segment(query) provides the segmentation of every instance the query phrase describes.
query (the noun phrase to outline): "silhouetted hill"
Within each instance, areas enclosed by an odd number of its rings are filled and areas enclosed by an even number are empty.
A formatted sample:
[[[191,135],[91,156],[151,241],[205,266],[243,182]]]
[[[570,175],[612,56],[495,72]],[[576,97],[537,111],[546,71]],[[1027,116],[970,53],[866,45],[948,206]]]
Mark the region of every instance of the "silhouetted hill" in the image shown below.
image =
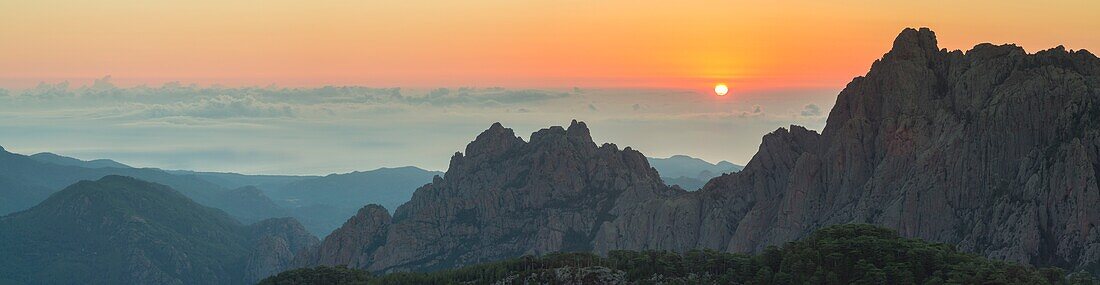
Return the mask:
[[[146,168],[118,167],[106,159],[85,161],[49,153],[26,156],[0,150],[0,171],[0,179],[0,215],[26,209],[42,201],[52,193],[71,183],[81,180],[97,179],[106,175],[125,175],[168,185],[201,204],[224,210],[242,222],[250,223],[269,218],[294,216],[316,235],[323,237],[339,226],[365,204],[376,203],[395,208],[409,199],[416,188],[430,182],[433,176],[443,174],[412,167],[384,168],[370,171],[320,176],[258,175]]]
[[[289,260],[289,254],[316,243],[316,238],[312,237],[293,219],[268,220],[251,227],[242,225],[220,210],[202,206],[166,186],[120,176],[107,176],[95,181],[81,181],[52,195],[45,201],[31,209],[0,218],[0,269],[0,283],[73,284],[248,284],[269,274]]]
[[[110,175],[122,175],[168,185],[201,204],[221,209],[244,222],[249,223],[272,217],[285,217],[290,215],[279,208],[259,192],[236,192],[190,175],[175,175],[158,169],[146,168],[91,168],[43,162],[24,155],[0,151],[0,204],[0,209],[8,209],[0,215],[28,208],[36,204],[53,192],[81,180],[95,180]]]

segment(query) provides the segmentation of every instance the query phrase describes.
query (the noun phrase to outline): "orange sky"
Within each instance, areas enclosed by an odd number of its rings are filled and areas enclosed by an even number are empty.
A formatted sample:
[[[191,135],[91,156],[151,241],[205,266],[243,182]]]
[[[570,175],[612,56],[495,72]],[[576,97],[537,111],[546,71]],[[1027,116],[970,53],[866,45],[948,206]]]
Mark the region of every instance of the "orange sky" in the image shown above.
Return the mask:
[[[1032,52],[1062,44],[1072,49],[1100,49],[1099,1],[1044,1],[1040,6],[1022,1],[810,1],[409,1],[270,1],[160,1],[118,0],[96,1],[17,0],[0,2],[0,88],[26,88],[42,81],[70,80],[78,84],[110,74],[121,85],[175,81],[198,84],[312,86],[329,84],[424,88],[448,86],[557,87],[638,87],[709,88],[713,82],[730,82],[734,92],[755,89],[841,87],[853,77],[865,73],[871,62],[887,51],[893,38],[904,26],[929,26],[938,33],[942,47],[964,50],[980,42],[1016,42]]]

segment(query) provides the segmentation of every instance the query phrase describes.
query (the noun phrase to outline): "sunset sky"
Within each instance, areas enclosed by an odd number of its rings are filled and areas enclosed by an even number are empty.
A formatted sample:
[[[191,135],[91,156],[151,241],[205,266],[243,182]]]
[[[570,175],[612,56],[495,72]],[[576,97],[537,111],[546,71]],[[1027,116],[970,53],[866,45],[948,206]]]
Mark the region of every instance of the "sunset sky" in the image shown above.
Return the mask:
[[[523,137],[540,128],[580,119],[589,123],[597,143],[612,142],[660,157],[680,154],[744,164],[754,156],[762,135],[793,123],[820,131],[840,89],[888,51],[895,36],[905,27],[931,27],[937,34],[941,48],[966,50],[979,43],[1016,43],[1031,52],[1063,45],[1070,49],[1100,49],[1099,1],[928,1],[601,1],[283,1],[0,0],[0,146],[21,153],[49,151],[86,159],[111,158],[139,166],[277,174],[319,174],[409,165],[444,171],[448,158],[493,122],[502,122]],[[728,83],[731,94],[717,98],[711,90],[716,83]],[[346,90],[327,86],[358,86]]]
[[[891,39],[904,27],[928,26],[941,33],[941,46],[964,50],[979,42],[1015,42],[1032,50],[1063,44],[1070,48],[1100,47],[1100,21],[1096,21],[1099,1],[976,1],[811,1],[292,1],[276,0],[254,1],[163,1],[113,0],[101,1],[17,0],[0,2],[0,87],[25,88],[43,81],[71,80],[76,84],[109,75],[122,85],[176,81],[198,84],[308,86],[336,84],[390,87],[493,86],[516,87],[654,87],[697,88],[718,80],[733,83],[735,90],[804,87],[838,87],[860,74],[889,47]]]

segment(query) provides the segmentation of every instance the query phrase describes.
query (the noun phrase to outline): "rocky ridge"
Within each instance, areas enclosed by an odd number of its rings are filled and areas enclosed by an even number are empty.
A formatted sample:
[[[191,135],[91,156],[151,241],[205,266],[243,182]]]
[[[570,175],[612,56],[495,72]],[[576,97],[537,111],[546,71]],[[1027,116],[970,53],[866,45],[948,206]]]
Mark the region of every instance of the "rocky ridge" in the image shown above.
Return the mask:
[[[665,186],[642,154],[629,148],[620,150],[613,144],[595,145],[585,123],[573,121],[568,128],[553,127],[533,133],[528,142],[516,136],[513,131],[497,123],[481,134],[461,153],[455,154],[444,177],[436,177],[433,182],[417,190],[411,201],[398,208],[392,218],[379,206],[368,206],[331,235],[313,252],[301,256],[300,265],[329,264],[345,264],[374,271],[437,269],[501,259],[526,254],[589,250],[600,226],[639,202],[682,193]]]
[[[995,258],[1039,265],[1100,272],[1100,208],[1092,207],[1100,202],[1100,136],[1100,59],[1085,50],[1069,51],[1061,47],[1029,54],[1018,46],[981,44],[966,52],[940,49],[932,30],[905,29],[896,39],[892,49],[841,92],[821,134],[796,125],[764,135],[759,151],[741,172],[722,175],[708,182],[700,191],[688,192],[667,188],[639,152],[610,145],[595,146],[584,123],[574,122],[567,128],[553,127],[535,132],[527,143],[496,123],[452,159],[448,172],[420,190],[390,218],[380,209],[364,209],[317,248],[298,257],[298,265],[347,264],[374,271],[429,270],[553,251],[593,251],[661,249],[680,251],[703,248],[735,252],[755,252],[809,235],[814,230],[831,224],[868,223],[896,229],[903,236],[953,244],[964,250]]]

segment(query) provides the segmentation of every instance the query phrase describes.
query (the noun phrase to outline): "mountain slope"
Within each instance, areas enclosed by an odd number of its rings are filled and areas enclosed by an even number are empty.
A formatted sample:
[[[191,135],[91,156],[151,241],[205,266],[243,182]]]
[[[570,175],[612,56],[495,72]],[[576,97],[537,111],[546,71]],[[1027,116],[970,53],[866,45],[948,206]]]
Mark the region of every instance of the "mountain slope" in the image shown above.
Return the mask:
[[[317,176],[267,175],[253,175],[233,173],[192,171],[186,170],[164,170],[169,173],[179,175],[190,175],[226,188],[239,188],[249,186],[253,186],[262,189],[276,189],[290,183],[307,179],[316,178]]]
[[[873,65],[867,76],[856,78],[841,92],[821,134],[795,126],[765,135],[759,151],[742,171],[714,179],[701,191],[675,198],[655,201],[606,225],[596,243],[597,250],[628,249],[673,249],[712,248],[740,252],[754,252],[808,235],[812,230],[825,225],[854,222],[866,222],[899,230],[900,235],[959,245],[960,249],[996,258],[1034,264],[1100,272],[1100,207],[1100,191],[1097,187],[1100,152],[1100,60],[1086,51],[1070,52],[1061,47],[1028,55],[1019,46],[982,44],[967,52],[939,50],[933,31],[907,29],[898,36],[891,51]],[[677,236],[655,234],[666,228],[676,228]],[[667,217],[652,213],[677,213]]]
[[[108,176],[96,181],[81,181],[52,195],[44,202],[28,210],[0,218],[0,257],[0,275],[4,282],[54,284],[92,283],[97,284],[240,284],[252,282],[267,275],[244,273],[249,272],[273,273],[273,266],[263,267],[263,263],[254,260],[277,259],[289,260],[289,256],[269,256],[270,250],[258,251],[264,254],[249,256],[261,244],[258,240],[282,240],[267,248],[288,251],[304,248],[316,242],[295,220],[270,220],[258,225],[279,228],[275,230],[256,230],[242,225],[221,211],[199,205],[169,187],[120,176]]]
[[[368,206],[326,238],[319,248],[300,257],[299,265],[326,264],[345,264],[377,271],[444,268],[529,254],[538,254],[559,251],[588,250],[599,225],[625,209],[617,206],[672,195],[678,192],[665,186],[640,153],[629,148],[622,150],[611,144],[599,146],[593,143],[586,124],[574,121],[567,129],[556,126],[533,133],[527,143],[499,124],[494,124],[467,146],[465,153],[455,153],[445,176],[417,190],[411,201],[399,207],[392,217],[380,206]]]
[[[85,168],[130,168],[130,166],[108,159],[99,159],[87,161],[55,154],[47,152],[43,152],[28,156],[32,159],[42,162],[60,165],[84,167]]]
[[[397,168],[382,168],[369,171],[330,175],[297,181],[268,192],[270,196],[280,204],[290,209],[293,216],[307,224],[310,231],[319,236],[324,236],[340,226],[349,217],[355,214],[357,210],[367,204],[379,204],[389,209],[393,209],[409,200],[416,189],[432,181],[433,177],[444,173],[412,167],[401,167]]]
[[[12,178],[0,173],[0,215],[2,215],[27,209],[46,199],[53,191],[47,188],[25,183],[16,178]]]

